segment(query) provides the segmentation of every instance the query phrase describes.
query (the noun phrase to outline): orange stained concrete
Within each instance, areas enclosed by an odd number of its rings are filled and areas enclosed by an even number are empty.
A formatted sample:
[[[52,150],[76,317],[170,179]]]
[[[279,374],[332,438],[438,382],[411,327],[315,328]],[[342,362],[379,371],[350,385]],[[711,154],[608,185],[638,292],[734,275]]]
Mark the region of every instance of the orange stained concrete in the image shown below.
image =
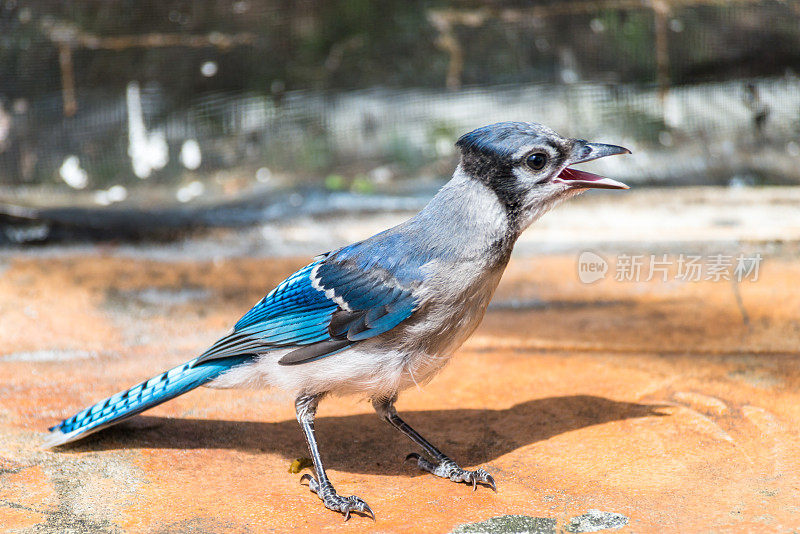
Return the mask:
[[[294,417],[292,399],[280,391],[193,391],[116,427],[52,452],[37,448],[48,426],[88,405],[199,353],[266,291],[305,260],[234,259],[216,262],[160,262],[107,256],[95,251],[84,256],[26,257],[6,261],[0,268],[0,528],[10,532],[448,532],[457,526],[511,513],[555,520],[558,530],[589,509],[622,514],[629,519],[620,532],[790,532],[800,528],[800,297],[800,262],[791,257],[766,257],[757,282],[616,282],[610,279],[586,286],[577,280],[573,255],[513,259],[484,323],[440,375],[422,389],[404,392],[396,406],[410,423],[464,466],[482,466],[498,480],[498,493],[456,484],[419,472],[401,459],[418,448],[376,418],[363,398],[331,398],[322,403],[316,428],[330,475],[340,493],[362,496],[377,514],[377,522],[357,516],[345,524],[287,470],[292,460],[308,454]]]

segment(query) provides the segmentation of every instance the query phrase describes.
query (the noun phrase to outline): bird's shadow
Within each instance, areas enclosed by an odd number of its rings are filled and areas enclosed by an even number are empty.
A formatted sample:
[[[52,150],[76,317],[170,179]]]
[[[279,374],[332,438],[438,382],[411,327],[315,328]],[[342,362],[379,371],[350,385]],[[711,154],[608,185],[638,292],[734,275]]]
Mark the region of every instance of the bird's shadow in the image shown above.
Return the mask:
[[[410,411],[399,414],[415,429],[463,466],[471,466],[486,463],[515,450],[566,432],[609,422],[642,417],[668,415],[660,411],[666,405],[649,405],[615,401],[598,396],[578,395],[529,400],[505,409],[466,409]],[[239,451],[276,453],[290,460],[309,454],[302,434],[295,419],[276,422],[251,422],[139,416],[60,449],[75,452],[144,448],[185,449],[234,449]],[[357,415],[317,417],[316,425],[318,441],[327,465],[336,470],[358,473],[378,474],[397,473],[399,463],[407,453],[421,449],[379,419],[374,413]]]

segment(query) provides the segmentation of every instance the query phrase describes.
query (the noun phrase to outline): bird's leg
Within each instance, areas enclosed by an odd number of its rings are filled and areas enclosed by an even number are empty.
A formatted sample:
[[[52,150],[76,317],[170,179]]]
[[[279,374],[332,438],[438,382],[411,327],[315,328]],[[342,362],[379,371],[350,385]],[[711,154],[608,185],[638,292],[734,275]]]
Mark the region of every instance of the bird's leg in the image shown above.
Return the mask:
[[[319,394],[316,395],[300,395],[296,400],[296,413],[298,421],[305,435],[317,478],[305,473],[301,478],[301,482],[308,480],[310,490],[317,494],[327,508],[344,514],[345,522],[350,516],[351,512],[359,512],[371,516],[374,521],[374,514],[366,502],[356,496],[343,497],[338,495],[326,474],[319,451],[315,435],[314,421],[318,404],[323,395]]]
[[[417,453],[410,453],[405,459],[415,459],[419,468],[440,477],[449,479],[455,482],[463,482],[472,485],[474,491],[478,484],[486,484],[496,492],[495,482],[492,476],[480,468],[474,471],[464,470],[407,424],[397,413],[394,407],[395,398],[381,398],[372,400],[375,409],[379,416],[423,448],[428,455],[436,461],[432,462]]]

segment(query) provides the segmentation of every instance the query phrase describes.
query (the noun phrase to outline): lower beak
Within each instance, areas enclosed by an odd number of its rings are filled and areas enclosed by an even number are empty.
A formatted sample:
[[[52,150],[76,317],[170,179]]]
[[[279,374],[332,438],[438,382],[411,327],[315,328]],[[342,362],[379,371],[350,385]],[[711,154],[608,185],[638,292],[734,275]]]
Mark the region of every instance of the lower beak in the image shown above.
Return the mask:
[[[566,168],[552,181],[569,184],[571,188],[587,188],[610,189],[629,189],[629,186],[621,182],[595,174],[570,168]]]

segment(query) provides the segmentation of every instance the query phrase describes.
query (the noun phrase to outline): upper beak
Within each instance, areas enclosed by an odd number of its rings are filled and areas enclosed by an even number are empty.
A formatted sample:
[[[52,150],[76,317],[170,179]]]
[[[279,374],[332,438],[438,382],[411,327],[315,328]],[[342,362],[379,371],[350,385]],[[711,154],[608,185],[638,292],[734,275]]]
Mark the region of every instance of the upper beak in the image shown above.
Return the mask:
[[[627,185],[615,180],[584,171],[569,168],[565,168],[554,180],[569,184],[572,188],[630,189]],[[569,165],[589,161],[610,155],[631,154],[630,150],[620,146],[579,141],[576,145],[573,155],[570,159]]]

